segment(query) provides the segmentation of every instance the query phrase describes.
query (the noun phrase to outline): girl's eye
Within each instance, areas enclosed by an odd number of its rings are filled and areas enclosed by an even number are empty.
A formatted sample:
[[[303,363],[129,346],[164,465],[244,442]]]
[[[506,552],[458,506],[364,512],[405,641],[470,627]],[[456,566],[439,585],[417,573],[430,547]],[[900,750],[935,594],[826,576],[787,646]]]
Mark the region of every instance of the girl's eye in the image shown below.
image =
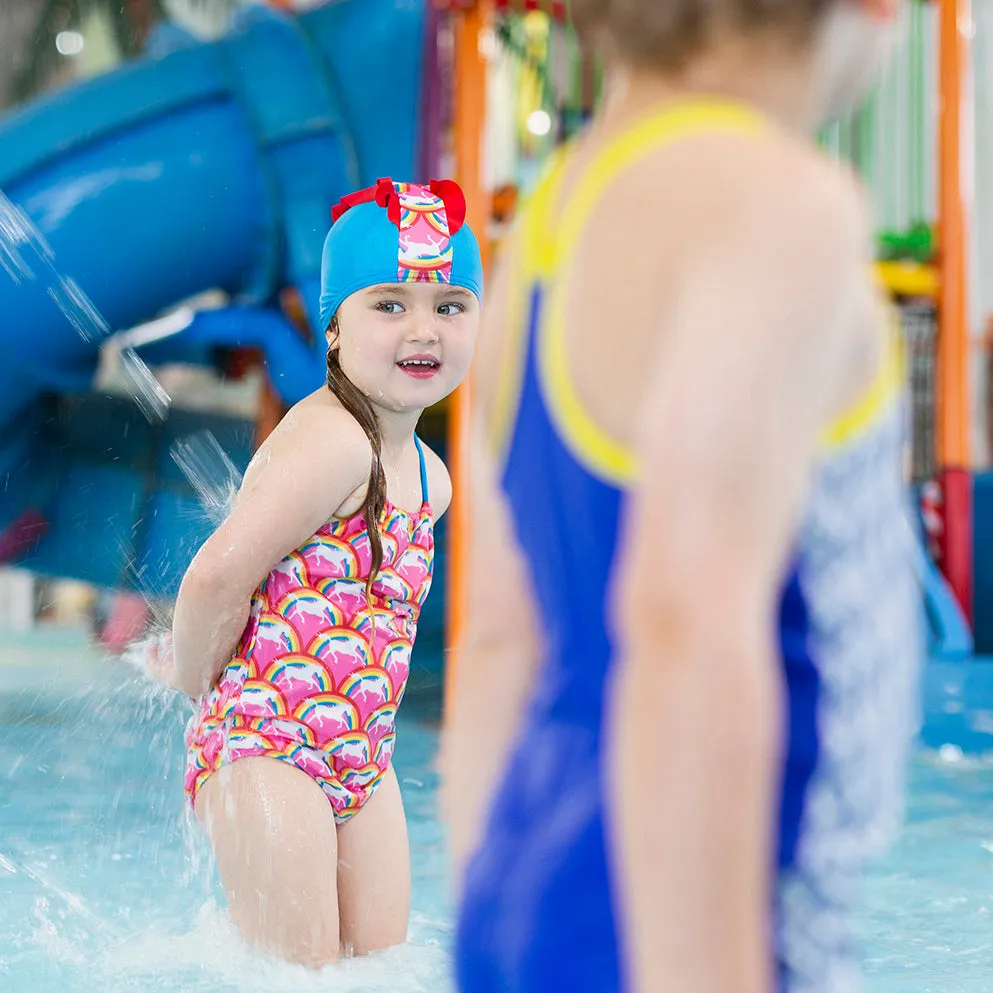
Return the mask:
[[[455,302],[449,302],[439,306],[438,312],[444,316],[454,316],[465,311],[465,307],[463,304]]]
[[[403,307],[401,303],[397,301],[380,301],[377,305],[377,309],[382,312],[388,314],[398,314],[403,311]]]

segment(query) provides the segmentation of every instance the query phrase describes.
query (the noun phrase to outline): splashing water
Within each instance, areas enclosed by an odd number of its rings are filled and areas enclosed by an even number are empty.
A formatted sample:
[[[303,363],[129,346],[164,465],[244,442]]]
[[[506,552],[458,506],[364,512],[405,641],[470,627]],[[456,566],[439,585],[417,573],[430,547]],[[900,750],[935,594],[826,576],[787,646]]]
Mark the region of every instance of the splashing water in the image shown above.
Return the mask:
[[[85,342],[98,344],[109,334],[109,325],[85,293],[72,278],[59,273],[55,267],[55,255],[43,234],[25,212],[0,191],[0,264],[17,285],[29,280],[40,284]]]
[[[166,420],[171,404],[171,398],[144,361],[140,358],[132,347],[126,347],[119,352],[119,362],[130,388],[129,392],[143,414],[150,423],[161,423]]]
[[[56,275],[55,283],[48,288],[48,294],[67,318],[83,340],[92,344],[99,344],[104,340],[110,331],[109,325],[84,292],[72,279]]]
[[[225,519],[241,484],[241,475],[211,432],[205,430],[177,441],[171,448],[171,456],[197,494],[200,503],[212,523],[218,525]]]
[[[0,264],[17,284],[34,278],[33,270],[27,263],[22,252],[33,245],[37,254],[48,262],[52,256],[50,247],[37,229],[22,211],[18,208],[0,190]],[[32,237],[32,230],[36,233],[36,237]]]
[[[313,972],[262,956],[245,943],[222,908],[221,892],[206,840],[186,812],[182,798],[183,726],[190,714],[190,705],[121,662],[102,658],[90,649],[33,642],[20,651],[7,652],[0,692],[0,868],[0,887],[7,898],[0,903],[0,989],[17,989],[24,993],[109,993],[127,989],[150,993],[449,993],[452,919],[441,830],[435,817],[437,780],[433,767],[437,733],[417,722],[416,709],[408,710],[398,730],[404,745],[396,765],[408,814],[413,876],[413,912],[406,946]]]
[[[57,271],[55,254],[43,234],[25,212],[0,191],[0,265],[16,284],[32,281],[44,286],[48,295],[85,342],[98,346],[106,341],[112,330],[109,324],[82,288],[69,276]],[[205,431],[175,442],[171,453],[215,524],[220,523],[240,483],[238,472],[213,435]],[[128,384],[128,392],[145,418],[151,423],[163,423],[167,418],[172,403],[168,393],[130,344],[118,350],[118,358]]]

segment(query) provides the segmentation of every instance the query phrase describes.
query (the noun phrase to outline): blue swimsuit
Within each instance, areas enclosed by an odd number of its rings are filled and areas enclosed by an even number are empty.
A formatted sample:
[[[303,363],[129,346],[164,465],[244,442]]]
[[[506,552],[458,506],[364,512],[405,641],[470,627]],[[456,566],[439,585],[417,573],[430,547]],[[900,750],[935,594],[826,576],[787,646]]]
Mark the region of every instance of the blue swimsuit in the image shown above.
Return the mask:
[[[561,169],[552,174],[524,217],[529,297],[520,301],[519,342],[495,420],[504,437],[503,483],[531,574],[547,636],[540,678],[480,846],[468,870],[457,941],[457,972],[462,993],[611,993],[625,989],[604,834],[605,794],[602,774],[604,689],[613,649],[604,605],[618,547],[618,524],[634,470],[632,456],[603,434],[585,412],[566,375],[563,323],[553,275],[600,193],[627,165],[668,141],[703,132],[752,132],[762,127],[749,110],[720,104],[694,103],[649,118],[607,149],[579,183],[556,240],[544,219]],[[852,410],[826,431],[792,565],[784,579],[780,613],[781,665],[788,708],[779,817],[779,851],[769,924],[783,993],[848,991],[858,982],[858,958],[851,917],[861,865],[892,836],[898,822],[905,758],[915,728],[920,619],[902,477],[903,438],[898,349],[894,343],[877,380]]]

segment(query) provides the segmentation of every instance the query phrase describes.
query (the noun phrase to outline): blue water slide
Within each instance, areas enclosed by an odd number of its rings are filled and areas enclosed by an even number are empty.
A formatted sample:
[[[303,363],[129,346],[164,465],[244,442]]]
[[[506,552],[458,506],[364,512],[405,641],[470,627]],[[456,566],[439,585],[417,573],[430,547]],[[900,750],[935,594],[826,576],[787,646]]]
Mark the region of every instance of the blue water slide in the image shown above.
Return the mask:
[[[163,426],[146,423],[133,403],[90,393],[102,338],[142,323],[206,290],[225,290],[232,306],[197,314],[178,333],[144,348],[145,361],[209,361],[218,348],[249,345],[262,349],[281,399],[290,404],[320,384],[324,376],[323,336],[317,323],[320,256],[331,207],[341,195],[382,175],[412,178],[419,126],[424,10],[420,2],[337,0],[294,17],[261,5],[245,8],[224,38],[205,44],[168,25],[160,28],[144,58],[33,103],[0,120],[0,189],[7,202],[0,219],[0,555],[46,572],[169,594],[208,525],[197,511],[194,495],[167,455],[173,439],[208,426],[239,468],[251,454],[251,426],[238,420],[174,411]],[[310,341],[285,320],[274,301],[287,285],[299,289],[315,332]]]
[[[971,659],[974,654],[973,635],[965,615],[947,581],[933,561],[922,548],[918,546],[917,553],[918,578],[923,590],[927,624],[929,658],[936,661],[949,662],[963,662]]]

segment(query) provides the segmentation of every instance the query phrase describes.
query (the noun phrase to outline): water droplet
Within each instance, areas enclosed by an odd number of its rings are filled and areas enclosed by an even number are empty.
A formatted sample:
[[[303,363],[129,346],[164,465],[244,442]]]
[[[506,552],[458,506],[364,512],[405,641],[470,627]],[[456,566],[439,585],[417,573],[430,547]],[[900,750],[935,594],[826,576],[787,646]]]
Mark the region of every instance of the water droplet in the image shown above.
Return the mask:
[[[106,337],[110,330],[109,324],[85,293],[74,280],[68,277],[57,276],[55,283],[48,288],[48,294],[84,340],[91,343],[98,343]]]
[[[951,744],[945,744],[940,747],[938,754],[941,761],[951,763],[955,763],[961,761],[964,756],[962,749],[958,746]]]
[[[171,404],[171,398],[145,363],[130,346],[119,352],[121,367],[129,383],[129,392],[148,421],[153,423],[165,421]]]
[[[85,292],[72,278],[56,271],[54,252],[44,236],[25,211],[0,191],[0,266],[17,283],[36,279],[84,341],[97,345],[103,342],[111,332],[110,325]],[[170,454],[199,497],[210,519],[217,525],[226,517],[241,481],[239,472],[210,432],[202,432],[176,442]],[[129,391],[144,416],[152,423],[164,423],[171,405],[171,398],[152,372],[130,345],[119,350],[121,369],[129,384]]]
[[[34,274],[24,258],[21,249],[31,241],[31,232],[34,227],[29,218],[0,191],[0,264],[16,284],[28,279],[34,279]]]
[[[215,525],[219,525],[228,515],[241,483],[241,476],[237,469],[212,433],[207,430],[176,441],[173,445],[170,454],[196,493],[209,518]]]

